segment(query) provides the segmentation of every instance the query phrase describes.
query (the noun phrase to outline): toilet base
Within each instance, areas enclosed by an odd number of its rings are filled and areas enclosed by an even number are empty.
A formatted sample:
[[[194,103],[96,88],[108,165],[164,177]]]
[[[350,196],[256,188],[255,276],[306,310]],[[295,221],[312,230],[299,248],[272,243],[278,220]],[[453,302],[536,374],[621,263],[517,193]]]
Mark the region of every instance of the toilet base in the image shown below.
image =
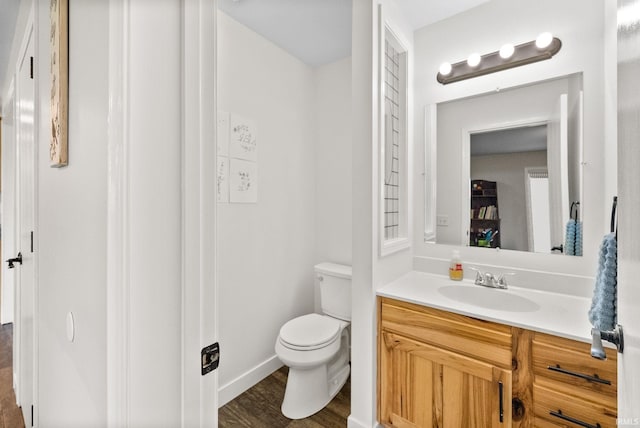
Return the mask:
[[[301,419],[312,415],[323,409],[343,387],[350,374],[350,365],[348,364],[342,367],[327,381],[328,374],[326,364],[307,370],[303,370],[290,368],[283,403],[281,409],[284,416],[291,419]]]

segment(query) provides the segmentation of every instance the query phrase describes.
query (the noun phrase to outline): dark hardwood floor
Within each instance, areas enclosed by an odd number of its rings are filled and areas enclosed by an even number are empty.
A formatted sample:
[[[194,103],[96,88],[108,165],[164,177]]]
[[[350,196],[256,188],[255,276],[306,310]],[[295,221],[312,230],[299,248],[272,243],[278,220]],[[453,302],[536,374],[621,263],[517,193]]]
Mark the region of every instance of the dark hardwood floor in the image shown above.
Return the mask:
[[[347,426],[347,418],[350,413],[350,379],[332,401],[321,411],[305,419],[297,420],[291,420],[282,415],[280,408],[284,394],[288,371],[288,367],[282,367],[253,387],[219,409],[219,428],[228,428],[250,427],[259,428],[305,428],[309,427],[316,428],[343,428]]]
[[[12,355],[13,335],[12,324],[0,325],[0,428],[24,428],[24,423],[21,410],[16,404],[16,400],[12,384]]]

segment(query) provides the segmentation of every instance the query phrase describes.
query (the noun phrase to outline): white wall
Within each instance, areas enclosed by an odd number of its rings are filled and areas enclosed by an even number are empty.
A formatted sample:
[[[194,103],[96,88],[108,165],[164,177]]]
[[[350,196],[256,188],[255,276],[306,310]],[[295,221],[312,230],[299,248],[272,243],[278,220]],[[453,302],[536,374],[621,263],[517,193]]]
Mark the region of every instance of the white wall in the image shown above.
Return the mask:
[[[281,365],[275,354],[274,347],[279,330],[285,322],[297,316],[313,311],[313,267],[315,260],[315,151],[313,110],[315,93],[313,69],[221,12],[219,16],[219,109],[252,119],[256,122],[258,146],[258,202],[254,204],[218,204],[218,255],[220,344],[222,352],[219,379],[221,405]]]
[[[315,130],[314,134],[316,195],[315,210],[315,263],[321,263],[326,261],[348,265],[352,265],[352,199],[351,106],[351,57],[333,63],[314,68],[315,90]],[[315,310],[320,313],[319,288],[315,286]]]
[[[471,180],[481,180],[497,181],[498,209],[500,220],[499,234],[500,238],[500,248],[505,249],[528,251],[527,222],[525,184],[525,167],[538,167],[547,165],[546,151],[537,151],[533,152],[526,152],[478,156],[471,156],[470,175]]]
[[[38,179],[36,250],[38,270],[39,332],[37,369],[39,393],[35,398],[40,427],[102,426],[106,424],[106,271],[107,160],[108,64],[108,2],[73,2],[70,13],[69,73],[72,79],[69,94],[69,167],[49,168],[50,103],[49,62],[49,2],[36,2],[37,50],[36,54],[38,133],[37,137]],[[76,322],[76,335],[73,344],[67,340],[65,321],[68,312],[73,312]]]
[[[130,142],[127,148],[128,176],[128,219],[127,266],[130,306],[128,335],[130,343],[128,351],[130,426],[179,426],[181,420],[182,392],[176,390],[183,386],[181,361],[183,357],[182,324],[186,317],[182,315],[183,275],[182,203],[184,192],[182,188],[183,116],[182,64],[184,60],[181,42],[183,2],[176,0],[165,0],[161,2],[131,1],[128,7],[127,75],[123,78],[128,86],[128,118],[125,136]]]
[[[566,259],[554,255],[528,254],[507,251],[484,253],[478,248],[462,248],[463,260],[475,263],[589,276],[593,276],[597,247],[607,221],[601,207],[606,204],[603,185],[605,174],[604,166],[605,148],[602,142],[615,132],[614,125],[604,121],[605,109],[611,107],[605,102],[604,63],[604,29],[603,8],[615,8],[614,2],[585,2],[578,0],[533,2],[522,0],[495,0],[468,11],[419,30],[415,33],[416,61],[415,107],[416,111],[415,135],[416,149],[414,153],[415,172],[415,261],[418,266],[427,258],[443,261],[449,257],[451,247],[425,244],[423,237],[424,184],[421,175],[423,171],[424,107],[436,103],[485,93],[575,73],[582,72],[585,97],[584,110],[585,176],[583,185],[586,190],[581,206],[585,214],[584,235],[585,256]],[[553,59],[447,85],[440,85],[435,78],[439,65],[445,61],[455,62],[464,58],[471,52],[487,53],[497,50],[505,42],[520,43],[532,40],[542,31],[550,31],[562,40],[563,48]],[[438,168],[449,168],[452,164],[444,162]]]
[[[351,219],[352,191],[350,184],[352,179],[351,126],[351,59],[347,58],[315,69],[315,159],[316,181],[316,262],[329,261],[342,264],[351,265],[352,217]]]
[[[366,0],[353,0],[352,56],[352,120],[353,150],[352,154],[353,176],[353,216],[352,345],[351,412],[348,422],[350,428],[376,427],[376,303],[375,290],[411,269],[411,249],[403,250],[383,258],[379,256],[379,209],[381,184],[379,174],[379,92],[379,13],[378,4],[382,3],[384,19],[408,49],[409,71],[409,112],[408,153],[412,152],[412,120],[411,115],[413,79],[412,71],[413,51],[413,33],[397,2],[392,0],[373,2]],[[413,191],[409,185],[409,195]]]

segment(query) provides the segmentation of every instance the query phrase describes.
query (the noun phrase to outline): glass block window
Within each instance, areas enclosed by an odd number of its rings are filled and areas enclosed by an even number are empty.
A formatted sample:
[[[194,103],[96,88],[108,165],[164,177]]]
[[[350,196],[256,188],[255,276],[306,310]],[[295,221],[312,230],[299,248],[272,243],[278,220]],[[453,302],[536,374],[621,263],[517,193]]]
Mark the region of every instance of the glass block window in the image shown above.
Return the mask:
[[[401,179],[406,172],[401,170],[406,167],[406,135],[405,131],[406,123],[406,51],[403,51],[401,45],[390,32],[386,31],[385,37],[383,78],[384,108],[384,205],[383,213],[384,219],[384,237],[385,241],[398,239],[406,236],[403,232],[407,226],[402,223],[407,214],[402,211],[406,208],[406,204],[403,200],[406,196],[406,180]]]

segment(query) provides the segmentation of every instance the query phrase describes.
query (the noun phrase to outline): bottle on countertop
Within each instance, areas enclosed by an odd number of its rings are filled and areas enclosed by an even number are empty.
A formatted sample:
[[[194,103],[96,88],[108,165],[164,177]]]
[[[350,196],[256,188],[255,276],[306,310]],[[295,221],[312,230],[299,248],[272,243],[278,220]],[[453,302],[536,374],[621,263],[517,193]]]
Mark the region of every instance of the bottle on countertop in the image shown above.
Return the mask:
[[[451,280],[461,281],[463,278],[463,268],[461,259],[460,254],[458,250],[453,250],[449,270],[449,276]]]

